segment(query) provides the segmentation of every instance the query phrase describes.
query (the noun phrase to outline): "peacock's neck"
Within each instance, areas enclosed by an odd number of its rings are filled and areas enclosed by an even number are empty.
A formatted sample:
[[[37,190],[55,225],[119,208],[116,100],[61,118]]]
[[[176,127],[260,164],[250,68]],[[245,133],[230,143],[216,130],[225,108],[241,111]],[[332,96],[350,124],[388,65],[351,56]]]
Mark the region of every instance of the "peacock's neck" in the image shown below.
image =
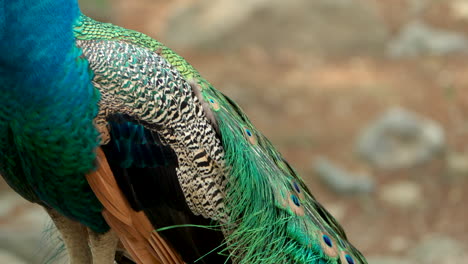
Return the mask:
[[[0,18],[0,48],[3,52],[0,57],[0,93],[3,93],[2,98],[11,101],[10,109],[18,108],[22,109],[29,106],[36,108],[50,107],[50,103],[68,99],[70,108],[78,107],[88,100],[96,100],[90,97],[95,97],[91,83],[92,75],[80,49],[76,47],[73,32],[73,26],[81,14],[76,0],[16,0],[5,4],[5,0],[0,0],[0,11],[3,18]]]
[[[76,0],[18,0],[12,1],[0,0],[0,12],[5,13],[5,18],[0,20],[0,34],[3,34],[0,45],[0,102],[0,142],[7,140],[1,137],[8,133],[15,136],[9,140],[15,143],[17,150],[29,154],[28,162],[34,164],[27,167],[37,167],[41,164],[42,168],[35,168],[38,174],[45,175],[53,172],[65,175],[73,172],[84,172],[93,167],[94,154],[93,150],[98,144],[98,134],[93,123],[98,110],[99,93],[91,84],[92,76],[88,63],[82,55],[82,51],[75,45],[73,27],[80,13]],[[80,161],[73,164],[73,169],[65,160],[73,160],[74,155],[80,157]],[[11,144],[0,147],[0,155],[3,148],[10,148]],[[58,161],[52,165],[51,160]]]
[[[46,67],[63,60],[67,52],[63,48],[69,47],[73,42],[72,26],[80,12],[76,0],[18,0],[12,1],[7,4],[5,0],[0,0],[0,9],[3,14],[4,20],[0,19],[0,23],[3,23],[0,28],[3,28],[3,40],[0,45],[8,51],[8,56],[2,59],[10,63],[18,63],[19,61],[29,66],[40,61],[44,62]],[[49,51],[54,55],[54,59],[46,58]]]
[[[76,0],[15,0],[5,4],[6,0],[0,0],[0,10],[2,18],[0,18],[0,32],[1,36],[0,47],[2,51],[0,58],[0,80],[9,85],[1,86],[0,89],[8,89],[9,91],[23,94],[46,95],[48,91],[62,89],[56,85],[50,85],[56,82],[71,83],[76,80],[90,79],[89,76],[80,76],[87,72],[87,65],[80,65],[76,58],[81,55],[80,50],[76,49],[73,33],[73,26],[80,13]]]

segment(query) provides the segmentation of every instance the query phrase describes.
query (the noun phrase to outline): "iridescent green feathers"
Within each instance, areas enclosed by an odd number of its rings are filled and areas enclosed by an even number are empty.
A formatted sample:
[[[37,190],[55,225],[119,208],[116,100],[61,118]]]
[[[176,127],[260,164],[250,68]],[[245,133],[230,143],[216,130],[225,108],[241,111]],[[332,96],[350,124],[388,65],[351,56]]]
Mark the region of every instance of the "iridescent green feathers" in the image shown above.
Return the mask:
[[[339,225],[314,198],[310,193],[303,182],[267,139],[258,131],[252,125],[236,104],[210,86],[202,91],[215,114],[226,153],[225,158],[230,169],[228,190],[225,202],[232,226],[232,232],[227,238],[233,258],[240,263],[309,263],[338,263],[338,258],[343,263],[365,263],[364,257],[347,242],[343,231]]]
[[[227,216],[223,226],[230,256],[237,263],[339,263],[350,264],[366,262],[360,253],[348,242],[342,229],[329,213],[318,203],[295,172],[271,144],[251,123],[239,107],[210,84],[189,64],[181,57],[160,43],[143,34],[108,24],[98,23],[82,15],[75,28],[75,35],[78,40],[111,41],[125,42],[144,48],[160,55],[179,71],[185,81],[191,82],[193,92],[200,100],[206,115],[217,132],[224,148],[228,182],[224,203]]]
[[[74,28],[75,35],[78,40],[105,40],[122,41],[140,46],[146,48],[163,56],[172,66],[176,67],[181,74],[187,81],[192,79],[206,82],[204,86],[208,84],[193,67],[189,64],[180,56],[159,42],[142,33],[136,31],[130,30],[108,23],[101,23],[83,15],[78,20]]]

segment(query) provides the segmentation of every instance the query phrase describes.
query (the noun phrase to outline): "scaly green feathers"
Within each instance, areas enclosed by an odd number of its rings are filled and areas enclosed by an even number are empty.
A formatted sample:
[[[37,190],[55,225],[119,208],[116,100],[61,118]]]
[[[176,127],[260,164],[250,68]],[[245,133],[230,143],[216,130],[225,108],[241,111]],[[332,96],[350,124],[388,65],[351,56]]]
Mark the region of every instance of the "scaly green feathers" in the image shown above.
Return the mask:
[[[204,81],[203,87],[208,85],[208,84],[193,67],[193,66],[189,64],[179,55],[159,42],[142,33],[136,31],[130,30],[108,23],[103,23],[95,21],[88,17],[82,15],[77,22],[74,29],[75,33],[75,37],[79,40],[97,40],[120,41],[126,42],[143,47],[152,51],[158,53],[162,56],[177,69],[186,80],[194,79],[200,82]]]
[[[363,256],[348,241],[342,229],[329,213],[315,200],[299,177],[265,137],[253,126],[239,107],[210,84],[189,64],[181,57],[160,43],[143,34],[108,24],[98,23],[82,15],[75,29],[75,34],[78,40],[114,41],[131,43],[159,54],[178,70],[186,81],[194,81],[195,85],[192,89],[197,89],[202,101],[210,106],[210,109],[204,109],[208,117],[213,116],[212,124],[217,131],[224,147],[228,183],[224,204],[228,218],[224,226],[229,253],[234,262],[239,263],[339,263],[350,264],[366,262]]]

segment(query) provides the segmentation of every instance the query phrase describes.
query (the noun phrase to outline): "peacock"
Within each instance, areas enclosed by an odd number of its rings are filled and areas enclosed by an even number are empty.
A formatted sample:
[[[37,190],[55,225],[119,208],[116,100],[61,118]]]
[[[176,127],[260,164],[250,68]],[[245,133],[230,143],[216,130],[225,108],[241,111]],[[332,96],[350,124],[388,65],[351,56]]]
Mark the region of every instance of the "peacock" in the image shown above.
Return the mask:
[[[159,42],[141,33],[106,23],[100,23],[82,14],[76,0],[0,0],[0,93],[0,173],[11,187],[24,198],[45,208],[61,234],[72,264],[111,264],[118,258],[116,252],[137,263],[290,263],[351,264],[366,263],[365,258],[348,240],[341,226],[316,200],[296,172],[266,138],[252,124],[237,104],[215,88],[181,57]]]

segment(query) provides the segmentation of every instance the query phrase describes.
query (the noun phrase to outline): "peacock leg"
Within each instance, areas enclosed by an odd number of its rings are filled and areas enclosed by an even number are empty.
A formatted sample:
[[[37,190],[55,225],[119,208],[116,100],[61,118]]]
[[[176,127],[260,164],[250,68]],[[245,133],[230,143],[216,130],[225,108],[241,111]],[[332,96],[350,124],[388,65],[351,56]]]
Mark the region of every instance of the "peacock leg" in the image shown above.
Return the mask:
[[[111,230],[106,233],[102,234],[97,233],[89,229],[88,228],[89,241],[93,257],[93,264],[113,264],[114,262],[116,252],[119,239],[115,233]]]
[[[92,257],[90,249],[88,245],[88,238],[87,231],[85,226],[77,222],[71,220],[60,214],[56,211],[54,209],[46,208],[46,210],[53,221],[55,225],[61,234],[63,240],[68,253],[69,257],[70,264],[92,264]]]

